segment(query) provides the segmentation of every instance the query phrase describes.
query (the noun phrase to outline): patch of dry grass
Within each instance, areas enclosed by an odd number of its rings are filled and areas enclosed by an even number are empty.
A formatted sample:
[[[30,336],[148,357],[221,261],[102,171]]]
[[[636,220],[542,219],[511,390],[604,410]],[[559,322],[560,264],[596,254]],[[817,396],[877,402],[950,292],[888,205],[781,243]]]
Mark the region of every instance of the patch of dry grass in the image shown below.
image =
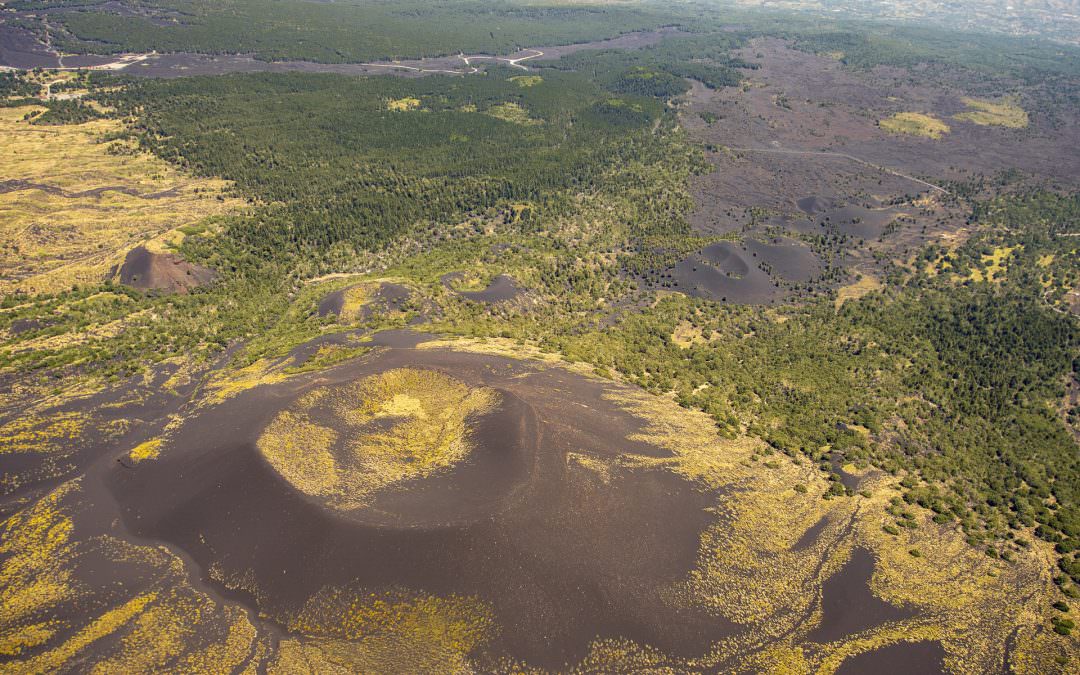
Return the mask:
[[[839,288],[835,302],[835,307],[839,309],[846,301],[855,300],[883,287],[881,283],[875,276],[863,274],[857,281]]]
[[[964,98],[963,102],[970,110],[954,115],[954,119],[969,121],[984,126],[998,126],[1017,129],[1027,127],[1030,122],[1028,114],[1018,103],[1015,99],[1009,98],[998,101],[991,101],[972,98]]]
[[[935,140],[939,139],[950,131],[950,127],[943,121],[929,114],[912,112],[900,112],[880,121],[878,126],[889,133],[912,135],[930,138]]]
[[[386,105],[388,110],[396,112],[405,112],[420,109],[421,102],[420,99],[409,97],[397,99],[388,99]]]
[[[519,87],[526,88],[535,86],[543,82],[543,77],[536,75],[523,75],[521,76],[516,76],[509,78],[509,80],[516,83]]]
[[[188,177],[153,155],[136,151],[123,141],[105,141],[107,135],[123,131],[122,123],[115,120],[96,120],[79,125],[33,126],[22,118],[38,107],[0,108],[0,181],[25,181],[49,188],[21,187],[0,194],[0,292],[55,292],[76,284],[97,282],[135,246],[186,225],[239,208],[240,201],[222,196],[227,184],[223,181]],[[129,195],[114,187],[135,192]]]
[[[508,102],[487,108],[486,114],[504,121],[524,126],[529,126],[542,124],[542,120],[532,118],[526,109],[519,104],[512,102]]]

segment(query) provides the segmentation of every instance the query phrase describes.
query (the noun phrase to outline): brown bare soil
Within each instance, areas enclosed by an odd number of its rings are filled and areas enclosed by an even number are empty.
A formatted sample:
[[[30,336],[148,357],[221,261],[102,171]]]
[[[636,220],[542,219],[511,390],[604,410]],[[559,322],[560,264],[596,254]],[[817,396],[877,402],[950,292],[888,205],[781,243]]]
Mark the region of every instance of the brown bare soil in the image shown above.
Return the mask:
[[[946,672],[944,665],[944,651],[939,642],[918,641],[898,643],[869,652],[855,656],[843,662],[837,671],[837,675],[859,675],[863,673],[873,673],[877,675],[908,675],[912,673],[920,673],[929,674]]]
[[[887,622],[911,618],[915,613],[891,605],[874,596],[869,589],[875,566],[873,554],[862,548],[856,548],[843,568],[824,583],[822,589],[822,623],[806,637],[811,641],[824,643],[831,642]]]
[[[139,246],[129,252],[119,270],[117,276],[120,283],[137,288],[151,290],[158,290],[171,293],[185,293],[198,286],[206,284],[213,280],[214,274],[212,270],[188,262],[175,253],[152,253],[143,246]]]

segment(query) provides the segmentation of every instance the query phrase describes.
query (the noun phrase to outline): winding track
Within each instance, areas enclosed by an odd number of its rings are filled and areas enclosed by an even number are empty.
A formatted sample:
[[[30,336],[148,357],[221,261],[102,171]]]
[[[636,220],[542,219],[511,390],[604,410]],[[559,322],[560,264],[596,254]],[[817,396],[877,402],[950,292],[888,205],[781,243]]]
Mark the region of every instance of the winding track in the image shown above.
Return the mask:
[[[537,49],[526,49],[530,54],[516,58],[482,55],[467,56],[459,53],[459,57],[469,70],[430,68],[426,68],[391,62],[365,62],[356,64],[363,67],[395,69],[423,73],[439,73],[455,75],[466,75],[479,73],[480,69],[472,65],[471,61],[480,60],[504,61],[512,67],[527,71],[530,69],[521,62],[544,56],[544,52]],[[45,42],[46,47],[56,55],[57,66],[48,69],[60,71],[99,70],[109,70],[118,71],[157,55],[156,51],[143,54],[125,54],[113,61],[91,66],[63,66],[63,53],[52,48],[50,42]]]
[[[846,153],[831,151],[792,150],[777,148],[757,148],[724,146],[729,150],[736,152],[753,152],[771,154],[820,156],[846,159],[928,187],[944,194],[951,194],[948,190],[942,187],[884,166],[878,165]]]
[[[526,56],[515,58],[481,55],[466,56],[462,54],[457,55],[470,70],[438,69],[428,69],[396,63],[360,63],[359,65],[367,67],[381,67],[407,70],[415,72],[438,73],[465,75],[479,73],[480,69],[472,65],[471,61],[478,60],[486,60],[503,61],[513,67],[528,71],[528,67],[520,64],[520,62],[543,56],[545,52],[535,49],[526,50],[533,53]]]

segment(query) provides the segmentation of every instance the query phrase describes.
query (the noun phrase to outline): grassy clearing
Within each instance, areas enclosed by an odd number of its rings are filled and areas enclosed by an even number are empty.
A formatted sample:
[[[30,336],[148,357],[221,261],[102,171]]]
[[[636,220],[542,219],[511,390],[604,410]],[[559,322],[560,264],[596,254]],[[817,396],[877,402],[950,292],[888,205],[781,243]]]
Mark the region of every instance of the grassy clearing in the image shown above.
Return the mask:
[[[19,290],[32,293],[60,291],[78,283],[97,283],[135,245],[212,216],[239,208],[240,201],[224,197],[225,181],[190,178],[158,158],[138,151],[122,140],[107,140],[124,132],[122,124],[114,120],[96,120],[78,125],[34,126],[22,118],[40,107],[0,108],[0,181],[22,181],[47,186],[48,190],[30,187],[0,194],[0,270],[0,294]],[[135,192],[129,195],[114,188]]]
[[[543,82],[543,77],[536,75],[525,75],[521,76],[515,76],[508,79],[516,83],[519,87],[526,88],[535,86]]]
[[[486,114],[501,120],[515,124],[526,126],[535,126],[543,123],[542,120],[532,118],[524,107],[517,103],[511,102],[505,103],[493,106],[486,111]]]
[[[874,276],[864,274],[856,281],[842,287],[837,290],[837,296],[835,302],[835,307],[839,308],[846,302],[850,300],[855,300],[882,288],[881,282]]]
[[[412,97],[405,97],[403,98],[387,100],[386,106],[388,110],[396,112],[403,112],[420,109],[421,102],[420,99]]]
[[[928,114],[912,112],[901,112],[879,121],[879,127],[890,133],[920,136],[937,140],[950,131],[950,127],[940,119]]]
[[[997,126],[1016,129],[1028,127],[1030,122],[1028,114],[1018,103],[1015,99],[1009,98],[998,101],[991,101],[972,98],[964,98],[963,102],[970,110],[954,115],[954,119],[967,121],[984,126]]]

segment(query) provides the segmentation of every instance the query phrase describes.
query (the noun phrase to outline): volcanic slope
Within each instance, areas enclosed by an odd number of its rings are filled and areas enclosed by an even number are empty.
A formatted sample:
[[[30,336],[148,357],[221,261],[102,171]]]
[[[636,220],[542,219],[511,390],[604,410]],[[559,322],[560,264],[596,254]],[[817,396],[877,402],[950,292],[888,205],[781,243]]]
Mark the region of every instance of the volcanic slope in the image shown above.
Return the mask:
[[[1051,584],[1045,552],[1037,546],[1009,565],[968,548],[959,532],[916,515],[920,526],[894,538],[881,530],[895,479],[867,470],[858,475],[865,497],[822,501],[829,484],[815,466],[774,454],[752,438],[722,439],[701,414],[506,341],[450,341],[401,331],[373,335],[367,355],[327,370],[294,374],[311,350],[247,371],[221,371],[204,397],[151,439],[116,441],[82,478],[64,483],[6,522],[3,537],[5,586],[20,592],[4,600],[5,667],[16,673],[80,662],[190,668],[212,650],[225,662],[290,673],[304,663],[326,668],[513,671],[521,668],[627,670],[643,668],[832,671],[850,658],[873,659],[878,654],[923,665],[930,644],[956,673],[1001,670],[1007,655],[1013,664],[1049,664],[1063,647],[1035,617]],[[176,620],[192,607],[202,607],[197,625]],[[55,594],[32,592],[51,583]],[[32,553],[56,545],[60,553]]]

